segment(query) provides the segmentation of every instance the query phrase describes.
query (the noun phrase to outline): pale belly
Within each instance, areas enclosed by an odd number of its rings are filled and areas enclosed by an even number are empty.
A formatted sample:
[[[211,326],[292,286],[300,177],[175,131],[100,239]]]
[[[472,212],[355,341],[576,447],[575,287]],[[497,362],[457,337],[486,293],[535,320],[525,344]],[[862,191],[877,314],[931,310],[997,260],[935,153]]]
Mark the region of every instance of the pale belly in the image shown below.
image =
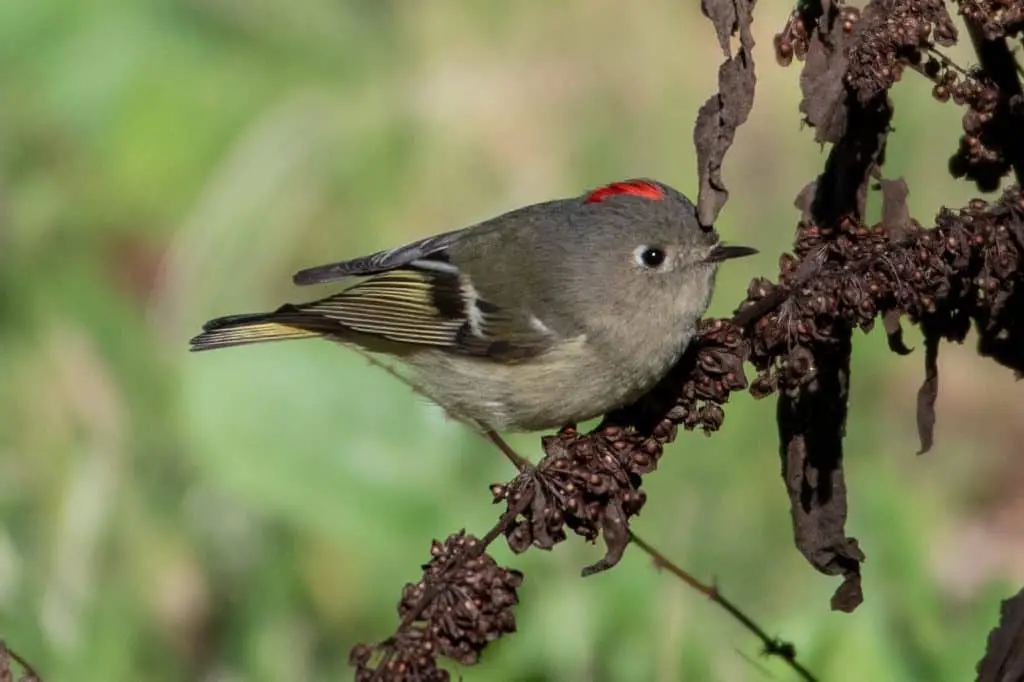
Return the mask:
[[[436,351],[429,351],[406,358],[426,392],[455,418],[478,423],[499,431],[535,431],[552,429],[593,418],[633,402],[656,384],[680,357],[689,338],[684,338],[659,352],[612,359],[584,352],[583,341],[575,341],[545,355],[515,364],[506,364],[480,358],[458,357]]]

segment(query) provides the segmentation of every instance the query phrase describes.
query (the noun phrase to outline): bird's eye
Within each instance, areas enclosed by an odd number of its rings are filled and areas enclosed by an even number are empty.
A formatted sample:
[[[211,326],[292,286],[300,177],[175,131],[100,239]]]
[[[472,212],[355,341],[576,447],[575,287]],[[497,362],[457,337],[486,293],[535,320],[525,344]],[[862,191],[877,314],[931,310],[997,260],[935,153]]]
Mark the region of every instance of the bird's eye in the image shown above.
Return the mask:
[[[664,250],[660,248],[643,245],[637,248],[634,255],[637,263],[642,266],[649,268],[657,268],[665,261],[666,255]]]

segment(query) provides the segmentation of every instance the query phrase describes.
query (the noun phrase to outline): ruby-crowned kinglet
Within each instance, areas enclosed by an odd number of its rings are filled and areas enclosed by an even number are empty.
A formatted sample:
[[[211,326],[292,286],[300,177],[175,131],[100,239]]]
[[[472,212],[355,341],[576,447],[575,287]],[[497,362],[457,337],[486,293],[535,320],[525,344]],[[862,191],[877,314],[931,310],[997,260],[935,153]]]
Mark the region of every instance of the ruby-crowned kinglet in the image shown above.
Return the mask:
[[[301,270],[293,278],[297,285],[319,284],[351,277],[367,278],[336,294],[304,304],[285,304],[274,312],[221,317],[208,322],[190,344],[195,351],[267,341],[319,337],[354,345],[365,352],[396,356],[412,373],[410,382],[456,417],[495,431],[529,431],[556,428],[589,419],[630,403],[654,386],[682,355],[709,303],[719,261],[756,253],[754,248],[722,245],[714,230],[699,227],[694,206],[682,193],[652,180],[627,180],[593,190],[577,197],[531,205],[466,228],[358,258]]]

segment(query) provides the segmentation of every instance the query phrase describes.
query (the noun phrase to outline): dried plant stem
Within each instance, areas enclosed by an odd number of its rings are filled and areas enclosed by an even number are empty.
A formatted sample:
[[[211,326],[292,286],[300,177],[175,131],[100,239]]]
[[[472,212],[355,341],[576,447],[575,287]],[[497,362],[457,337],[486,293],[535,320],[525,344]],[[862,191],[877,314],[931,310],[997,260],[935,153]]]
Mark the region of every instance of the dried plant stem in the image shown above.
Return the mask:
[[[969,71],[965,69],[933,45],[930,45],[924,50],[930,55],[934,57],[944,65],[957,71],[964,76],[970,76]]]
[[[776,309],[789,298],[793,290],[798,289],[811,281],[820,270],[825,258],[824,250],[819,250],[814,256],[803,261],[792,277],[792,284],[788,286],[779,286],[766,296],[737,311],[731,319],[732,324],[741,327],[746,327],[756,322]]]
[[[41,682],[41,678],[32,665],[16,652],[8,647],[5,641],[0,638],[0,680],[13,680],[10,669],[10,661],[12,660],[18,664],[23,670],[23,675],[17,679],[21,682]]]
[[[756,622],[722,594],[716,586],[704,583],[685,570],[674,563],[653,546],[631,531],[630,536],[631,542],[651,557],[656,566],[667,571],[698,592],[702,594],[721,607],[762,642],[764,655],[782,658],[805,682],[817,682],[817,678],[796,660],[796,651],[793,645],[778,638],[771,638]]]
[[[517,453],[497,432],[492,429],[486,427],[482,427],[485,435],[500,450],[519,472],[525,471],[532,466],[531,462]]]
[[[712,600],[761,640],[764,655],[780,657],[807,682],[817,682],[817,678],[796,660],[796,650],[792,644],[779,639],[769,637],[757,623],[737,606],[720,593],[716,586],[705,584],[667,558],[662,552],[630,530],[629,535],[630,541],[652,558],[657,567],[665,569],[695,590]],[[528,498],[523,497],[517,505],[513,505],[492,530],[478,545],[480,554],[526,506],[522,502]],[[521,472],[533,466],[512,448],[493,430],[486,430],[488,437],[517,468]],[[428,591],[423,600],[424,607],[434,595]],[[403,621],[403,626],[408,626],[407,622]]]

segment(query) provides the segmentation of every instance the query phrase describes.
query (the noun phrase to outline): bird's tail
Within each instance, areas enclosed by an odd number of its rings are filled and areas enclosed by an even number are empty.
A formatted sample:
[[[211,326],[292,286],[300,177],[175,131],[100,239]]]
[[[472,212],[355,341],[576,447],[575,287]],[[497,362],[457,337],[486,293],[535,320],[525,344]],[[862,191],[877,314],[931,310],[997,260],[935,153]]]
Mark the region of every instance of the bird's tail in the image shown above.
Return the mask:
[[[199,351],[273,341],[322,337],[325,332],[316,329],[316,319],[310,319],[292,306],[284,306],[279,310],[267,313],[245,314],[225,316],[211,320],[204,325],[202,333],[190,340],[190,350]]]

